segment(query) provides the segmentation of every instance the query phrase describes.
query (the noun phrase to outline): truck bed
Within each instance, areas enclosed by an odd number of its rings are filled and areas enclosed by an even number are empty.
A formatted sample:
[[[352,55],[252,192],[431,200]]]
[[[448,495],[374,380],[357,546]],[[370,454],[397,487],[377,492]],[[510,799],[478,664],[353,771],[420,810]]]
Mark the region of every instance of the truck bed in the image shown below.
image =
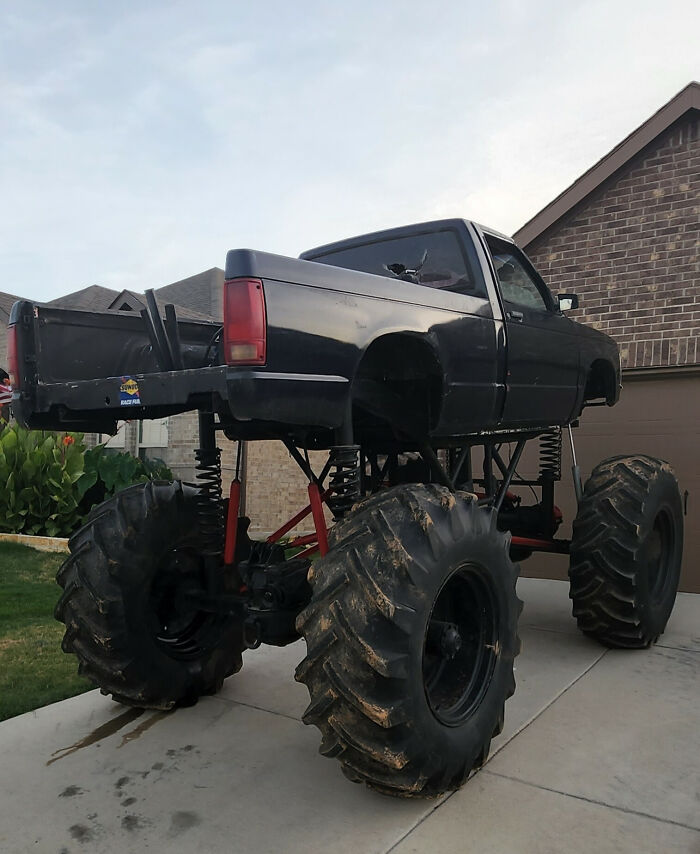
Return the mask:
[[[157,405],[149,408],[147,417],[155,418],[196,408],[196,401],[192,399],[193,378],[196,374],[198,389],[214,391],[219,388],[221,369],[204,368],[207,351],[220,326],[215,322],[177,321],[185,370],[164,372],[160,370],[146,324],[140,315],[130,312],[96,312],[47,306],[20,300],[12,309],[10,324],[17,327],[17,353],[19,384],[13,399],[13,410],[18,420],[31,428],[114,432],[117,419],[143,417],[145,413],[140,403],[142,393],[148,396],[148,390],[154,382],[161,388]],[[136,382],[136,391],[129,383]]]

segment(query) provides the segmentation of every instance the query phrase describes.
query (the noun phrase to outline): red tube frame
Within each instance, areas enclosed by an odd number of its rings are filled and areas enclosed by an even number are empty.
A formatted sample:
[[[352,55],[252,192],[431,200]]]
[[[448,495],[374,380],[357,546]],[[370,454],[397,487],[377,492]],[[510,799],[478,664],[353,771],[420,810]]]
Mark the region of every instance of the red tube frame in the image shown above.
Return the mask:
[[[309,504],[277,530],[268,536],[267,543],[275,543],[291,530],[311,513],[316,533],[295,537],[288,544],[289,548],[309,546],[295,557],[307,557],[318,550],[323,557],[328,551],[328,532],[323,510],[323,504],[331,494],[331,490],[320,491],[318,484],[310,483],[308,487]],[[224,560],[225,565],[232,565],[234,561],[236,544],[241,485],[239,479],[231,482],[225,537]],[[535,551],[564,554],[569,552],[569,540],[551,540],[514,536],[511,539],[511,545]]]
[[[309,504],[267,538],[267,543],[275,543],[283,537],[301,521],[311,513],[316,533],[294,537],[287,544],[289,548],[308,546],[304,551],[296,555],[296,557],[305,557],[318,551],[324,556],[328,550],[327,527],[323,511],[323,504],[331,494],[330,488],[322,492],[316,482],[308,485]],[[234,565],[241,487],[240,479],[231,482],[225,531],[224,562],[227,566]]]
[[[323,557],[328,551],[327,528],[323,511],[323,499],[318,484],[314,483],[309,483],[308,490],[310,504],[318,541],[318,550]],[[307,549],[302,555],[304,556],[313,549]]]
[[[280,539],[313,511],[311,501],[305,508],[300,511],[281,527],[270,535],[267,539],[268,544],[276,542]],[[324,503],[331,494],[331,490],[326,490],[320,494],[320,500]],[[309,488],[309,495],[311,498],[311,492]],[[318,486],[315,487],[318,491]],[[302,546],[302,543],[297,544]]]

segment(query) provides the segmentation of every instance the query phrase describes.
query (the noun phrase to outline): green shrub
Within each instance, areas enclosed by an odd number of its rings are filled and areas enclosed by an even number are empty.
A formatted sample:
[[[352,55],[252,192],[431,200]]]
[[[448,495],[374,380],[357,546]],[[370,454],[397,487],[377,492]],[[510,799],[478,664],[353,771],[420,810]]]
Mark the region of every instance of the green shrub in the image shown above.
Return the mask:
[[[6,425],[0,433],[0,531],[55,536],[66,535],[81,522],[82,513],[79,505],[85,491],[81,483],[84,473],[84,448],[80,434],[61,435],[40,431],[28,431],[16,425]]]
[[[43,431],[29,431],[15,424],[0,425],[0,531],[51,536],[67,536],[81,524],[92,507],[129,485],[154,479],[172,480],[172,474],[162,461],[142,461],[125,452],[117,453],[107,451],[103,445],[86,451],[81,433],[60,434]]]
[[[84,478],[87,485],[82,503],[86,513],[95,505],[100,503],[126,487],[135,483],[151,480],[173,480],[172,473],[162,460],[141,460],[126,452],[116,453],[106,449],[104,445],[99,445],[85,452]]]

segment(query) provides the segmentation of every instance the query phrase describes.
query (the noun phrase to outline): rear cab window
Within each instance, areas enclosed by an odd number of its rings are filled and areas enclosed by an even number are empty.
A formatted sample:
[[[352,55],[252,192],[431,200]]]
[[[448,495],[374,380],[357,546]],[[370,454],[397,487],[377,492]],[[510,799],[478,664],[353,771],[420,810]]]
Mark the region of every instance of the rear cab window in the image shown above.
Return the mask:
[[[433,288],[461,293],[473,297],[488,298],[483,278],[473,272],[479,268],[467,256],[455,231],[448,229],[365,243],[313,257],[316,262],[414,283]]]

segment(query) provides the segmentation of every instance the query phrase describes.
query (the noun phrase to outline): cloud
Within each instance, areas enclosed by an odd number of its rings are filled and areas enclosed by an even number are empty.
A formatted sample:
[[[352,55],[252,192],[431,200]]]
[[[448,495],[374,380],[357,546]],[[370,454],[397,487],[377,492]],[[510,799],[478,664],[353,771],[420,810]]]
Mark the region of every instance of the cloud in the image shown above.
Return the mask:
[[[0,14],[0,98],[0,173],[4,202],[0,210],[0,288],[44,300],[95,282],[118,288],[158,286],[223,262],[227,248],[246,245],[288,254],[340,237],[407,222],[460,214],[511,233],[693,77],[693,28],[678,25],[694,15],[694,3],[672,0],[662,6],[641,0],[631,16],[628,4],[592,2],[568,6],[543,0],[502,0],[487,7],[454,1],[428,7],[417,2],[335,4],[271,2],[254,6],[209,0],[196,4],[172,2],[95,4],[66,0],[59,11],[46,0],[26,0],[18,11]]]

